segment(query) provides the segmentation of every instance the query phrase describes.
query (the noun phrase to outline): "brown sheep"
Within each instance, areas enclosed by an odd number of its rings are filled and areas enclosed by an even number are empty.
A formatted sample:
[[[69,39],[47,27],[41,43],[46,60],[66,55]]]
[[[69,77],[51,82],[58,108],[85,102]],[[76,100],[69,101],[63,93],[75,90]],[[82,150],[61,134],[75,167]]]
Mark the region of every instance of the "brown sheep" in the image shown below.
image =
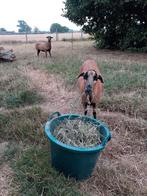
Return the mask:
[[[35,47],[37,51],[37,55],[39,58],[39,55],[40,51],[45,52],[46,58],[47,56],[47,52],[49,52],[51,58],[51,39],[54,37],[49,36],[45,37],[49,40],[46,42],[40,42],[36,43]]]
[[[87,107],[88,105],[92,106],[93,110],[93,117],[96,118],[96,107],[100,100],[103,94],[103,84],[104,82],[97,64],[94,60],[89,59],[84,62],[80,69],[80,74],[78,77],[78,86],[82,96],[81,95],[82,100],[82,104],[84,108],[84,114],[87,115]]]

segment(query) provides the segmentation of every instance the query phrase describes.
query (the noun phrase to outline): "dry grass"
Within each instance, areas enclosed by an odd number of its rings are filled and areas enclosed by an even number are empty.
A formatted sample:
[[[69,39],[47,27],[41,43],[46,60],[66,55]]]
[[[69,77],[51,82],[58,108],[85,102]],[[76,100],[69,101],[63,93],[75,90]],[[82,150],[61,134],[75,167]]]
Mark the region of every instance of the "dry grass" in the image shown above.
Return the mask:
[[[89,195],[100,195],[111,196],[118,195],[125,196],[123,195],[130,196],[139,196],[146,195],[147,191],[146,186],[147,188],[147,179],[146,175],[147,157],[146,153],[147,149],[147,137],[146,133],[147,129],[147,122],[140,119],[132,119],[128,117],[123,116],[120,114],[114,114],[111,118],[111,113],[109,114],[106,113],[98,117],[102,119],[109,124],[112,131],[112,140],[103,152],[101,156],[98,161],[92,177],[86,181],[81,183],[81,189],[92,194]]]
[[[65,144],[76,147],[88,147],[88,148],[97,146],[98,145],[101,143],[101,139],[99,139],[103,136],[100,133],[99,127],[92,124],[93,123],[81,121],[83,120],[79,118],[79,119],[72,120],[68,119],[65,121],[61,123],[56,128],[53,132],[52,134],[60,141]]]
[[[0,194],[0,196],[9,196],[13,189],[12,182],[12,178],[15,176],[13,176],[14,174],[12,168],[7,164],[2,164],[4,165],[0,165],[0,172],[1,170],[0,175],[0,191],[1,189]]]

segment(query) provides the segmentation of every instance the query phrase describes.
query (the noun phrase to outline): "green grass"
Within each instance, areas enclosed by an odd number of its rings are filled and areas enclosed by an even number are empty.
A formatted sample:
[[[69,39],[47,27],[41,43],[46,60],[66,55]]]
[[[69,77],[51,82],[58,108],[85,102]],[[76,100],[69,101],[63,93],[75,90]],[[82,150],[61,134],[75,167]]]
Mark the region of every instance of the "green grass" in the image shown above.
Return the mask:
[[[1,108],[2,106],[6,108],[12,108],[24,106],[33,104],[41,102],[43,98],[41,96],[36,90],[30,87],[30,82],[26,77],[21,74],[18,68],[14,66],[10,67],[9,68],[7,64],[4,66],[2,63],[0,66],[0,90],[1,88],[0,95],[0,104]]]
[[[50,196],[54,195],[59,196],[57,195],[70,196],[80,196],[84,195],[80,192],[79,188],[79,184],[73,179],[65,178],[63,174],[59,173],[51,166],[50,151],[47,143],[43,145],[41,143],[38,145],[23,145],[25,144],[18,142],[20,143],[9,142],[9,143],[0,164],[5,164],[9,163],[14,172],[14,177],[12,181],[13,188],[12,195],[24,195],[31,196],[35,195],[36,196],[44,195]]]
[[[106,111],[107,110],[114,112],[120,112],[129,115],[134,116],[139,118],[142,117],[143,119],[147,119],[147,98],[146,93],[141,96],[142,92],[135,92],[134,94],[129,96],[129,94],[122,94],[114,95],[114,94],[110,96],[105,94],[102,100],[99,105],[99,107]]]
[[[147,68],[146,70],[147,65],[143,64],[125,64],[113,62],[110,63],[106,62],[102,62],[100,65],[101,72],[104,78],[105,83],[104,85],[106,93],[108,94],[124,92],[128,92],[140,89],[146,89],[147,87],[147,76],[146,78],[147,72]],[[69,57],[66,59],[61,59],[57,61],[52,64],[45,65],[46,68],[49,72],[59,74],[64,77],[67,83],[72,84],[77,80],[77,77],[79,73],[79,67],[82,65],[81,60],[75,58]]]
[[[6,146],[4,152],[1,157],[0,164],[0,165],[4,163],[4,164],[8,162],[12,162],[12,160],[14,160],[17,156],[21,154],[24,147],[22,143],[21,142],[19,143],[20,142],[9,141]]]
[[[4,96],[6,96],[4,100],[5,103],[3,104],[7,107],[5,108],[11,108],[20,107],[28,105],[32,105],[41,101],[42,101],[43,98],[40,96],[36,90],[26,90],[28,89],[24,90],[18,91],[16,93],[12,92],[13,93],[9,93]]]
[[[52,64],[53,63],[49,64],[46,64],[45,67],[48,71],[50,73],[51,73],[59,74],[64,78],[68,85],[71,85],[75,83],[79,73],[79,66],[81,65],[81,61],[79,59],[75,59],[71,57],[66,57],[68,58],[63,57],[63,58],[56,61]]]
[[[147,68],[146,70],[147,65],[143,64],[130,64],[112,63],[111,63],[106,62],[101,64],[101,71],[103,75],[105,83],[104,85],[105,89],[105,92],[109,95],[113,93],[115,94],[119,93],[126,92],[134,91],[140,89],[146,89],[147,87],[147,76],[146,78],[147,72]]]
[[[19,194],[20,193],[21,195],[34,196],[32,195],[38,196],[43,195],[50,196],[54,195],[55,196],[78,196],[83,195],[78,191],[78,187],[77,184],[74,180],[65,178],[62,174],[60,174],[51,167],[51,163],[49,155],[49,150],[46,148],[33,146],[28,149],[24,151],[23,152],[19,158],[19,159],[14,162],[13,163],[13,168],[17,177],[14,180],[14,184],[16,184],[20,186]]]
[[[7,141],[11,140],[16,141],[21,141],[25,143],[36,143],[45,142],[44,133],[44,124],[47,120],[47,115],[43,113],[42,112],[40,108],[34,108],[30,109],[21,111],[15,110],[14,111],[3,114],[0,114],[0,130],[1,140],[3,141]]]

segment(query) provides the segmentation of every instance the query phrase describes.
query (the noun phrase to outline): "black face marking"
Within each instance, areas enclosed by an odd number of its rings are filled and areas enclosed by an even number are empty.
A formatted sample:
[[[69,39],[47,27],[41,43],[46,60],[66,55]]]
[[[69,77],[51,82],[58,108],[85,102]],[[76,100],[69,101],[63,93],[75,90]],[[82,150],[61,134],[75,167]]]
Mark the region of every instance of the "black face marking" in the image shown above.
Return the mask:
[[[78,76],[78,78],[82,76],[84,76],[84,72],[82,73]]]
[[[85,72],[81,73],[78,77],[79,79],[79,77],[83,77],[85,81],[86,80],[88,79],[88,72],[84,73]]]
[[[104,83],[103,79],[101,75],[100,74],[97,78],[103,83]]]
[[[95,74],[93,78],[94,81],[97,81],[98,77],[97,79],[97,74]]]
[[[102,84],[103,83],[104,83],[103,79],[101,75],[97,75],[97,74],[96,72],[94,76],[93,77],[94,82],[95,81],[100,80]],[[84,79],[84,80],[88,80],[88,72],[84,73],[83,71],[78,77],[78,78],[82,76]]]
[[[84,77],[84,80],[87,80],[88,78],[88,72],[86,72],[83,77]]]

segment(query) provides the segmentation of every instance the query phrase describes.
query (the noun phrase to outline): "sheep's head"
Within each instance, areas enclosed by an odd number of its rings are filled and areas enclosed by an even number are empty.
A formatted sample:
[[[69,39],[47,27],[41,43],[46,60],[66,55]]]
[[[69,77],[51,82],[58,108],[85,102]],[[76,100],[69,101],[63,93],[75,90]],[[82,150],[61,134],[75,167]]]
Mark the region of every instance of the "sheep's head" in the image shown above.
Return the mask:
[[[90,70],[88,71],[84,73],[84,72],[79,75],[78,77],[83,77],[83,78],[85,81],[85,88],[84,90],[86,95],[90,95],[90,96],[92,95],[92,91],[95,84],[97,80],[99,80],[103,83],[104,83],[103,81],[103,77],[102,79],[101,75],[98,75],[95,70]]]
[[[45,37],[49,40],[47,41],[52,41],[50,40],[54,37],[50,36]]]

